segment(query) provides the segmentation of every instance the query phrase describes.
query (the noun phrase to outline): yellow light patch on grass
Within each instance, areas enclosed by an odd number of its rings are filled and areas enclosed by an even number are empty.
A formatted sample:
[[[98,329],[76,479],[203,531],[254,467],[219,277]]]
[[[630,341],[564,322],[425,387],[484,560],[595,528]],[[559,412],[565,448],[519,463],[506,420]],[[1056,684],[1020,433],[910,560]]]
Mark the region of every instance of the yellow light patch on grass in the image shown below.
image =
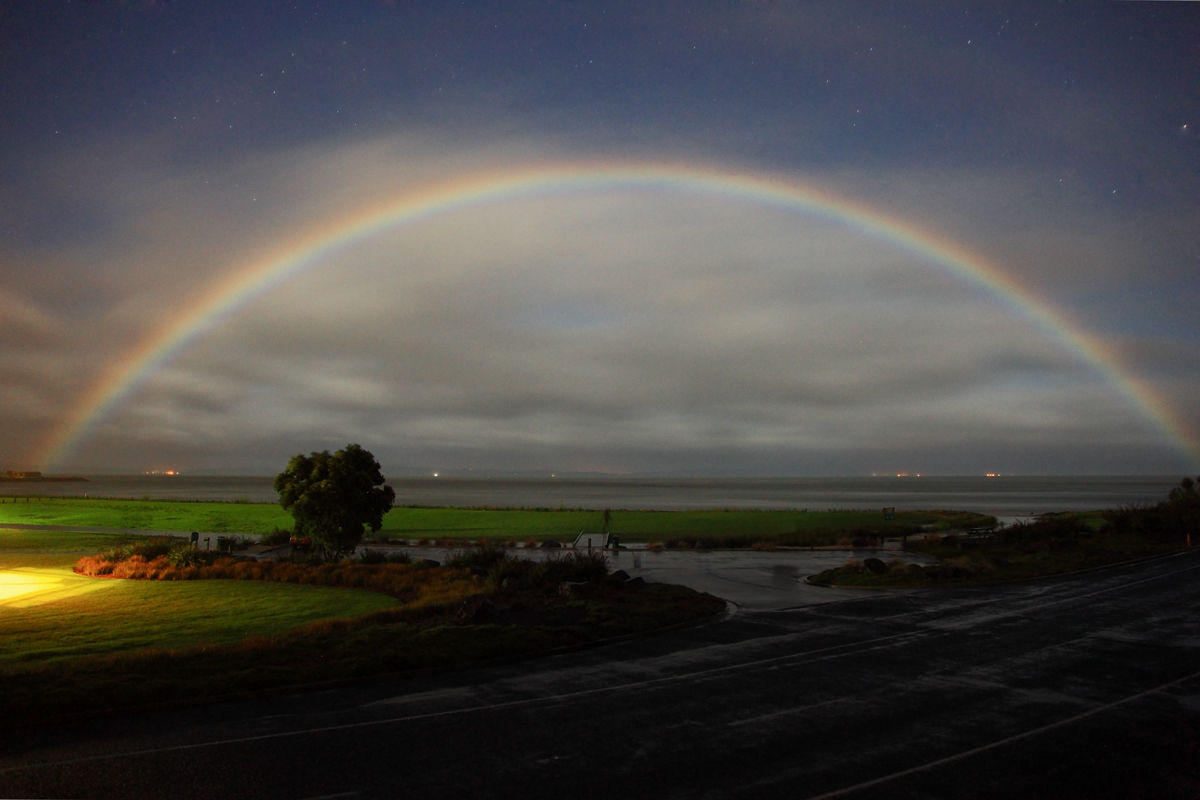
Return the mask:
[[[26,608],[75,596],[111,586],[112,581],[81,577],[60,569],[19,568],[15,569],[0,570],[0,608]]]

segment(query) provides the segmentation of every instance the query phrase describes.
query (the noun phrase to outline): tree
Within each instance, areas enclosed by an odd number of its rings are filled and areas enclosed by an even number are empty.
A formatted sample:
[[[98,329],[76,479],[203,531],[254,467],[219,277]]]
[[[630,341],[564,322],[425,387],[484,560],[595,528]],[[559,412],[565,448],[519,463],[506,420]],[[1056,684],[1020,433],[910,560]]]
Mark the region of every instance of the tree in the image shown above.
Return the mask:
[[[394,490],[385,484],[379,463],[371,453],[355,443],[331,455],[328,451],[314,452],[307,456],[299,454],[291,458],[286,469],[275,477],[274,488],[279,493],[281,506],[291,512],[295,523],[295,536],[308,536],[326,559],[334,559],[353,552],[362,538],[365,525],[378,532],[384,515],[392,506],[395,496]]]
[[[1177,541],[1184,540],[1190,543],[1190,535],[1200,531],[1200,478],[1195,480],[1185,476],[1177,486],[1171,490],[1166,501],[1158,505],[1162,521],[1161,525],[1167,535]]]

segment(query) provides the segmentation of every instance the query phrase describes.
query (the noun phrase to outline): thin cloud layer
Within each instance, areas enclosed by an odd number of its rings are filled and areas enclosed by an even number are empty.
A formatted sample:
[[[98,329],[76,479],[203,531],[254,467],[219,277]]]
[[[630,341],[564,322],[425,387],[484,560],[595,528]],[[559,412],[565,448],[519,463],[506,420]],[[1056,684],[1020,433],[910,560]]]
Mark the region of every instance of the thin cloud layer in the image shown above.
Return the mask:
[[[1108,75],[1090,49],[1074,63],[1048,50],[1068,28],[1060,10],[1041,26],[977,13],[954,48],[942,43],[961,32],[945,19],[894,34],[886,18],[855,28],[838,6],[782,4],[675,16],[652,10],[602,20],[597,35],[581,27],[587,5],[525,18],[508,35],[555,43],[546,59],[574,59],[578,80],[473,46],[490,35],[447,11],[462,40],[446,51],[424,40],[399,63],[359,37],[371,20],[343,19],[346,45],[299,44],[295,60],[276,38],[206,80],[162,51],[151,54],[185,80],[178,103],[196,114],[155,127],[135,106],[125,118],[93,109],[95,135],[59,145],[34,130],[49,117],[4,122],[18,147],[1,165],[12,187],[1,206],[1,468],[42,468],[67,430],[73,432],[53,469],[119,472],[168,467],[190,471],[273,472],[293,453],[361,441],[392,471],[834,474],[876,472],[1172,472],[1193,468],[1197,390],[1196,251],[1196,138],[1136,90],[1163,73]],[[226,280],[273,260],[305,240],[434,182],[530,166],[583,163],[688,164],[820,188],[974,254],[1017,294],[859,226],[729,192],[616,186],[507,197],[394,227],[334,250],[261,293],[232,304],[83,427],[72,430],[98,389],[130,377],[155,335],[174,327]],[[178,52],[198,53],[191,11],[168,10],[127,24],[183,26]],[[389,85],[341,48],[352,49],[409,80]],[[1070,70],[1092,79],[1075,92],[1051,75]],[[31,84],[17,84],[2,99],[7,109],[26,101]],[[28,12],[9,22],[8,38],[39,21]],[[383,25],[404,17],[377,9],[366,16]],[[122,94],[101,72],[97,89]]]
[[[383,233],[333,255],[231,311],[101,420],[81,448],[112,452],[154,430],[177,453],[196,447],[221,453],[261,437],[309,441],[315,431],[326,437],[407,442],[434,458],[439,446],[467,446],[533,469],[638,469],[619,453],[755,449],[798,453],[795,469],[805,469],[804,452],[842,449],[869,457],[879,443],[900,440],[915,448],[958,447],[985,428],[1006,438],[1032,439],[1048,427],[1087,443],[1126,443],[1105,432],[1147,424],[1062,341],[1031,324],[1007,302],[962,275],[864,232],[814,216],[717,196],[615,189],[514,200],[452,213]],[[159,209],[155,237],[137,236],[139,257],[166,250],[186,232],[195,246],[188,262],[212,281],[244,267],[272,243],[248,241],[231,262],[208,263],[200,254],[229,252],[229,245],[189,224],[218,199],[194,195],[178,220]],[[344,184],[395,170],[386,146],[359,147],[357,160],[340,153],[279,159],[281,174],[260,173],[264,183],[302,184],[298,162],[328,182],[327,160],[339,164]],[[123,320],[141,307],[144,330],[152,331],[188,309],[191,297],[170,297],[166,282],[122,287],[110,313]],[[340,207],[316,208],[307,196],[294,211],[276,203],[275,217],[321,223],[345,213]],[[420,148],[422,164],[451,159],[436,144]],[[308,225],[293,222],[281,242],[303,236]],[[102,343],[119,353],[129,342]]]

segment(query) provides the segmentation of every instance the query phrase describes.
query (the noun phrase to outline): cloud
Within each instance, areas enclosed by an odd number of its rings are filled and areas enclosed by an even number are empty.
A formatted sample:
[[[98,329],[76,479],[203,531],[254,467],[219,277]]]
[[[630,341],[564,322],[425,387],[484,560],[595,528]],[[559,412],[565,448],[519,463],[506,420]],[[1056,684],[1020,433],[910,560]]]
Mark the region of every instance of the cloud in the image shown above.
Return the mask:
[[[887,471],[900,453],[948,465],[937,449],[970,448],[1011,455],[1019,449],[1092,451],[1135,446],[1162,453],[1161,436],[1070,347],[1002,297],[939,264],[845,225],[722,196],[617,189],[528,197],[447,214],[371,236],[235,308],[137,387],[78,444],[72,464],[134,470],[166,453],[182,465],[220,468],[230,459],[264,470],[293,452],[361,440],[398,459],[510,465],[569,463],[573,469],[743,471],[765,464],[818,473],[833,463]],[[60,413],[147,337],[185,314],[213,283],[261,261],[336,221],[431,180],[504,165],[576,159],[561,143],[516,135],[504,140],[447,143],[412,133],[345,144],[295,148],[204,167],[148,157],[91,174],[80,202],[107,210],[93,237],[27,247],[17,255],[59,273],[80,270],[62,293],[34,269],[0,299],[14,345],[42,352],[7,389],[12,418],[0,432],[9,451],[32,453]],[[1060,308],[1069,308],[1080,282],[1117,292],[1136,223],[1052,199],[1028,202],[1040,176],[958,169],[939,172],[876,169],[795,175],[963,242]],[[1146,347],[1157,351],[1167,372],[1187,342],[1129,343],[1114,332],[1114,348],[1139,365]],[[1197,375],[1174,371],[1175,397],[1185,398]],[[1044,269],[1046,254],[1078,266],[1070,275]],[[1073,225],[1088,235],[1063,236]]]

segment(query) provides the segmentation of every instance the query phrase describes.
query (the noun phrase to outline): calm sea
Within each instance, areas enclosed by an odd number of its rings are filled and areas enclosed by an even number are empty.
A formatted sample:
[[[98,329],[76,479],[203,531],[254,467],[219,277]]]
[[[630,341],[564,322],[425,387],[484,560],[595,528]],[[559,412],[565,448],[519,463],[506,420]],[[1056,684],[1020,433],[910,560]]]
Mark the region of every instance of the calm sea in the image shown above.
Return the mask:
[[[470,507],[625,509],[667,510],[729,508],[785,509],[874,508],[972,510],[1011,520],[1045,512],[1147,505],[1160,501],[1180,481],[1180,476],[986,477],[921,477],[906,477],[702,479],[616,479],[404,478],[388,480],[396,491],[398,505]],[[171,476],[90,476],[87,482],[0,483],[0,496],[36,495],[265,502],[277,501],[271,477]]]

